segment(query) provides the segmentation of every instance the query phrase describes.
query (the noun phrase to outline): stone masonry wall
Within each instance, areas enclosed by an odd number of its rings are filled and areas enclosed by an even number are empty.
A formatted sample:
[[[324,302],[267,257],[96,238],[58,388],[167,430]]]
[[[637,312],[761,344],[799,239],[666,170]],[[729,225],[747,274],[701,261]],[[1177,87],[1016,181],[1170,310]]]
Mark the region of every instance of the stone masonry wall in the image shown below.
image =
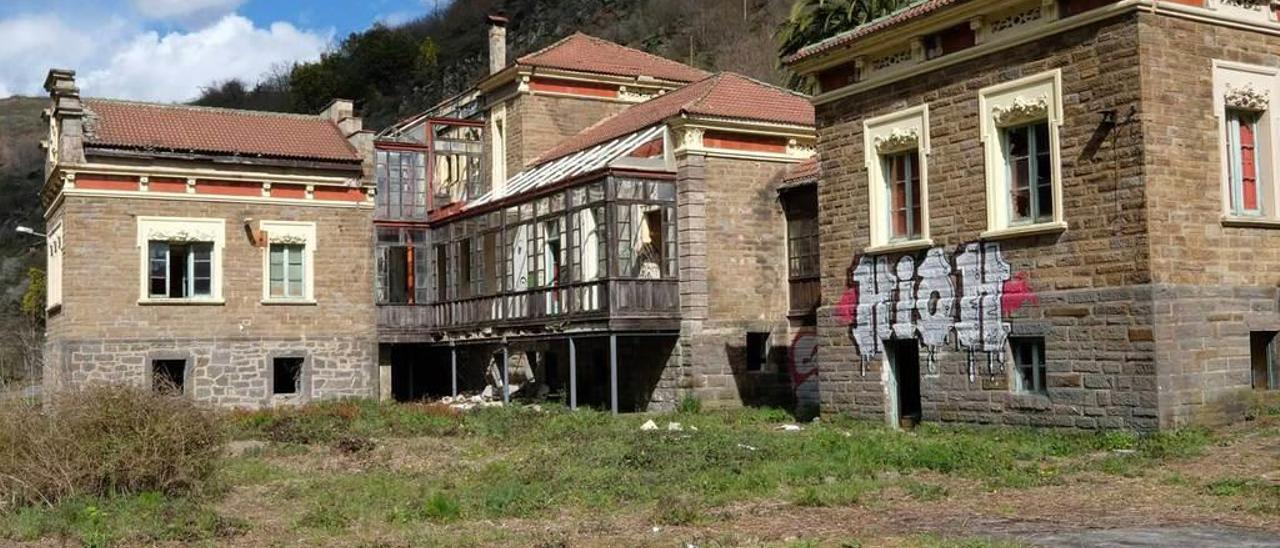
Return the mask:
[[[630,103],[584,98],[553,96],[525,93],[508,103],[507,118],[507,173],[509,177],[521,171],[541,155],[575,134],[597,122],[624,110]]]
[[[988,363],[997,371],[1001,362],[1011,362],[1004,353],[958,351],[954,331],[933,358],[937,373],[927,373],[928,351],[920,348],[923,420],[1152,429],[1158,426],[1143,172],[1142,126],[1124,119],[1131,106],[1141,118],[1136,16],[1122,16],[950,66],[818,106],[819,148],[823,171],[819,186],[823,302],[818,314],[820,348],[818,356],[822,412],[881,417],[889,414],[884,353],[863,364],[843,312],[836,305],[855,288],[849,272],[869,244],[868,175],[864,166],[862,122],[867,118],[929,103],[930,112],[929,199],[931,236],[944,256],[952,259],[964,244],[979,242],[987,223],[983,145],[979,137],[978,93],[981,88],[1061,68],[1064,120],[1060,130],[1066,232],[991,242],[1024,291],[1015,302],[1001,301],[1002,317],[1014,335],[1045,336],[1048,395],[1014,394],[1010,389],[1011,363],[1002,373],[988,374]],[[1112,128],[1102,124],[1102,111],[1113,109],[1120,113],[1122,123]],[[891,266],[904,254],[888,255]],[[970,360],[978,374],[969,380]],[[918,265],[925,252],[913,253]]]
[[[774,185],[788,164],[693,155],[679,157],[681,278],[683,315],[681,345],[683,368],[677,385],[711,406],[762,405],[788,405],[792,396],[784,352],[788,343],[786,245],[785,219]],[[770,333],[768,363],[759,371],[747,372],[746,333],[751,332]]]
[[[1251,387],[1249,331],[1280,331],[1280,317],[1277,313],[1280,281],[1280,231],[1270,228],[1224,226],[1218,117],[1213,105],[1213,60],[1220,60],[1280,68],[1280,36],[1143,13],[1139,18],[1137,31],[1142,55],[1143,132],[1147,155],[1145,168],[1150,182],[1148,196],[1152,280],[1158,285],[1155,294],[1155,333],[1161,395],[1161,424],[1171,426],[1197,422],[1215,423],[1243,417],[1242,391]]]
[[[148,351],[181,351],[195,358],[190,376],[195,397],[222,404],[251,406],[265,403],[269,358],[279,352],[303,353],[310,362],[303,375],[309,379],[310,397],[376,396],[376,344],[371,252],[372,233],[371,210],[280,205],[68,196],[58,212],[65,219],[64,306],[50,321],[51,368],[59,388],[71,388],[84,381],[113,380],[140,382],[149,374]],[[222,262],[223,304],[139,304],[140,250],[137,244],[137,216],[225,218],[226,230]],[[263,249],[252,245],[242,225],[243,219],[316,222],[317,246],[313,259],[315,304],[282,305],[262,303]]]

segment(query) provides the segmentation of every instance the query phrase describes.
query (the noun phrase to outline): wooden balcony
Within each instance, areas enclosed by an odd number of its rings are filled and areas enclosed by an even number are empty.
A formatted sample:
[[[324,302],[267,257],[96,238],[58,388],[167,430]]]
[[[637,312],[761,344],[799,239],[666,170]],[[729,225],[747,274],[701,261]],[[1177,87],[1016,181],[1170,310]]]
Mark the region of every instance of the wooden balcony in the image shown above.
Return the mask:
[[[384,304],[378,306],[380,339],[388,342],[432,339],[437,335],[470,331],[497,333],[504,329],[557,326],[609,331],[678,329],[679,311],[679,288],[677,280],[603,280],[549,287],[421,305]]]

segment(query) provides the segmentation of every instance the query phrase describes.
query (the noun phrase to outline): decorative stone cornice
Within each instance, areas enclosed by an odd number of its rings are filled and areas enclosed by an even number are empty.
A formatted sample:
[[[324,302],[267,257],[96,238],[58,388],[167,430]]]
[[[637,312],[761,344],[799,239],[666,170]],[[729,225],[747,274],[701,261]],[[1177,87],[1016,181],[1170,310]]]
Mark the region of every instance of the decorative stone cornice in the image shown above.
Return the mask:
[[[287,233],[279,234],[275,234],[268,230],[269,240],[272,243],[291,245],[305,245],[308,240],[306,236],[299,234],[293,234]]]
[[[993,107],[992,116],[997,126],[1004,127],[1046,119],[1049,111],[1049,101],[1047,96],[1042,95],[1029,99],[1023,96],[1017,96],[1010,103]]]
[[[894,128],[888,134],[874,137],[874,145],[877,152],[881,154],[886,154],[904,151],[917,148],[919,147],[919,136],[918,131],[914,128],[905,129],[903,128]]]
[[[207,230],[198,230],[190,228],[180,227],[171,227],[164,226],[150,228],[147,232],[147,240],[174,242],[212,242],[216,240],[216,234]]]
[[[703,147],[704,128],[690,127],[682,130],[679,137],[680,148],[689,149],[699,149]]]
[[[1258,112],[1266,111],[1269,107],[1270,98],[1268,92],[1255,89],[1251,84],[1246,84],[1241,87],[1233,87],[1228,83],[1224,97],[1224,101],[1227,107],[1243,110]]]

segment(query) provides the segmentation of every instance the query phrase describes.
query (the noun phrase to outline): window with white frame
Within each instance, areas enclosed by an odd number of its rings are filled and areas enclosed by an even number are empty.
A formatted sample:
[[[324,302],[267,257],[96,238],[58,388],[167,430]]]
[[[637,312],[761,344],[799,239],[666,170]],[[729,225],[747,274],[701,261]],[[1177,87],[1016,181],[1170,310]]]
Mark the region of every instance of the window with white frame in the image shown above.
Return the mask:
[[[138,244],[141,259],[140,300],[144,302],[186,302],[217,301],[221,300],[221,254],[225,237],[225,225],[223,219],[203,219],[160,217],[138,217]]]
[[[1215,114],[1220,122],[1220,143],[1222,203],[1226,218],[1252,219],[1277,217],[1276,171],[1274,145],[1276,141],[1273,133],[1276,126],[1270,104],[1272,96],[1280,82],[1278,69],[1218,61],[1214,61],[1214,88]]]
[[[981,90],[979,95],[980,127],[986,158],[986,186],[988,217],[988,234],[1027,228],[1065,228],[1062,204],[1061,156],[1058,131],[1062,120],[1062,90],[1060,70],[1053,70]]]
[[[873,118],[864,122],[865,161],[869,178],[869,197],[871,216],[870,237],[872,247],[919,243],[927,243],[929,238],[928,206],[927,159],[929,152],[929,112],[927,104],[917,107]]]
[[[262,221],[259,226],[267,241],[264,251],[264,274],[263,301],[270,303],[309,302],[314,301],[313,278],[316,231],[315,224],[310,222]]]

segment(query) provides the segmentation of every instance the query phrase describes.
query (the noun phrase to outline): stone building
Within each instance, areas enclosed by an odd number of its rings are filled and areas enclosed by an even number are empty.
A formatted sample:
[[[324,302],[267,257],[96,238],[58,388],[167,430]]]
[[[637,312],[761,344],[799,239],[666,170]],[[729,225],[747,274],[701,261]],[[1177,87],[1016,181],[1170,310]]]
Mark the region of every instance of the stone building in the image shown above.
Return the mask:
[[[371,254],[373,201],[372,168],[365,160],[372,141],[348,101],[335,101],[321,115],[294,115],[80,98],[72,71],[51,70],[45,85],[51,96],[44,199],[48,242],[48,322],[44,381],[49,392],[106,380],[179,389],[195,398],[227,406],[258,407],[320,398],[376,395],[376,338]]]
[[[497,387],[504,398],[526,394],[623,411],[672,408],[681,397],[694,396],[712,405],[790,404],[793,397],[785,348],[807,315],[788,320],[787,219],[778,191],[788,170],[813,155],[813,110],[806,97],[729,73],[713,74],[580,33],[506,63],[504,19],[490,18],[491,74],[469,91],[387,129],[376,138],[378,323],[384,396],[402,399]]]
[[[1278,254],[1277,127],[1270,101],[1280,92],[1280,20],[1269,2],[1110,0],[928,0],[809,47],[785,60],[795,69],[816,78],[820,169],[818,189],[822,300],[818,315],[820,394],[823,412],[846,412],[907,422],[916,420],[1149,429],[1239,418],[1247,390],[1278,388],[1275,337],[1280,328]]]
[[[730,73],[715,74],[579,33],[507,64],[504,18],[490,18],[491,74],[467,91],[375,134],[363,131],[350,102],[337,101],[317,117],[81,99],[70,71],[51,71],[48,204],[50,295],[46,381],[53,390],[95,381],[170,382],[199,399],[229,406],[256,407],[326,397],[371,396],[409,400],[486,388],[507,397],[553,398],[620,411],[672,408],[681,397],[694,396],[712,405],[791,404],[796,396],[788,344],[813,342],[817,288],[817,211],[814,190],[813,110],[806,97]]]

